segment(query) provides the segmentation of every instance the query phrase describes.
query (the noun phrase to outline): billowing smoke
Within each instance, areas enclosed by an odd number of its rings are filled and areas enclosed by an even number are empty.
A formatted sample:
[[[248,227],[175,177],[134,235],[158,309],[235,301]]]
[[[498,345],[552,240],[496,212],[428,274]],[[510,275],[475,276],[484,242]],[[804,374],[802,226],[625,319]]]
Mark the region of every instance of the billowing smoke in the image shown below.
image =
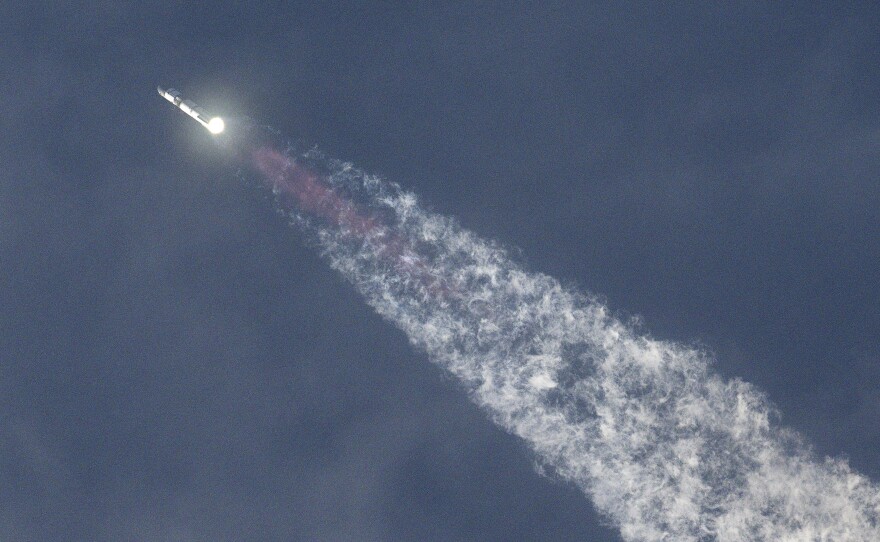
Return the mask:
[[[580,487],[626,540],[765,540],[769,541],[880,540],[880,489],[850,469],[845,461],[816,458],[796,435],[775,423],[772,409],[761,392],[741,380],[724,380],[710,370],[711,360],[699,350],[646,337],[612,316],[602,303],[543,274],[522,270],[501,248],[459,227],[453,220],[424,210],[414,195],[342,162],[327,159],[315,150],[301,152],[263,147],[250,154],[253,165],[275,192],[280,208],[308,234],[330,264],[354,285],[376,311],[407,334],[412,344],[460,380],[471,396],[499,425],[528,442],[543,469]]]

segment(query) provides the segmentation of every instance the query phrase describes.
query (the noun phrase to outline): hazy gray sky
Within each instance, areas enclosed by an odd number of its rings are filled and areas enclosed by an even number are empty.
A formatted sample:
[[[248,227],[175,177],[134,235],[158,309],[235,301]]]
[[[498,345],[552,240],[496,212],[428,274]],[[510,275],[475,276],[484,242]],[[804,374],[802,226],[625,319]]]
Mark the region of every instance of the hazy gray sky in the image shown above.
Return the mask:
[[[262,190],[240,180],[205,131],[156,96],[155,84],[172,85],[219,115],[245,114],[411,189],[438,212],[456,216],[464,226],[511,249],[525,266],[602,297],[624,318],[638,315],[653,335],[714,350],[719,373],[753,382],[777,404],[784,424],[802,433],[820,455],[847,456],[856,470],[880,480],[880,270],[880,80],[877,64],[879,10],[872,6],[755,4],[698,10],[658,3],[419,5],[180,3],[52,3],[0,6],[2,100],[0,106],[0,355],[0,539],[13,540],[618,540],[577,488],[536,474],[527,446],[493,426],[458,386],[381,319],[288,228]]]

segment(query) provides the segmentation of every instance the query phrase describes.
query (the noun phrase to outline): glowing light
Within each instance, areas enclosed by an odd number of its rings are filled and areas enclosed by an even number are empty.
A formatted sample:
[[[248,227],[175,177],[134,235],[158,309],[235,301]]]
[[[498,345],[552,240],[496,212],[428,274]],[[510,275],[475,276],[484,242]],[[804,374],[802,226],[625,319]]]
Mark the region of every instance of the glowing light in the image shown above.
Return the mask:
[[[224,131],[225,127],[225,124],[222,118],[216,117],[210,120],[206,128],[213,134],[218,134]]]

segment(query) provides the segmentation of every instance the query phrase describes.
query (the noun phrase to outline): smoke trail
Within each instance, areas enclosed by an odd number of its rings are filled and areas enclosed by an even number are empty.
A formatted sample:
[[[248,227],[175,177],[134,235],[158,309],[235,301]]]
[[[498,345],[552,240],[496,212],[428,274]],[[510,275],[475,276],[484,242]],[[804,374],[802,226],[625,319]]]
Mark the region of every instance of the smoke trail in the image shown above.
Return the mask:
[[[701,351],[643,336],[609,314],[608,309],[592,297],[564,288],[552,277],[523,270],[498,247],[459,227],[453,220],[424,210],[413,194],[313,150],[301,152],[264,147],[250,153],[251,162],[278,197],[279,206],[309,235],[332,266],[351,282],[378,313],[407,333],[413,345],[427,352],[431,360],[459,378],[473,398],[500,426],[528,441],[543,467],[580,487],[627,540],[880,540],[880,489],[850,469],[845,461],[815,458],[797,435],[775,424],[771,406],[758,390],[739,380],[723,380],[709,369],[710,361]]]

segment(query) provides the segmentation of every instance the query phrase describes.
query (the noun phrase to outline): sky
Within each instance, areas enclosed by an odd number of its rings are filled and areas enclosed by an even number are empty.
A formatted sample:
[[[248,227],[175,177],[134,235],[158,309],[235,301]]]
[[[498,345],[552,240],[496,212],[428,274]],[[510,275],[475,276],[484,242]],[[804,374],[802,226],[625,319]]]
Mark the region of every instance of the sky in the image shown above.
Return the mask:
[[[178,88],[209,111],[228,116],[244,114],[416,192],[431,209],[506,247],[525,268],[555,277],[568,287],[600,296],[621,319],[638,321],[644,333],[711,351],[717,373],[754,383],[777,406],[782,424],[802,434],[819,456],[846,457],[854,470],[880,481],[880,217],[879,8],[870,4],[741,3],[716,7],[660,3],[361,3],[39,3],[0,6],[2,84],[0,167],[0,540],[622,540],[572,483],[539,473],[533,452],[519,439],[496,427],[455,381],[370,308],[275,210],[267,192],[241,178],[208,133],[156,95],[156,84]]]

